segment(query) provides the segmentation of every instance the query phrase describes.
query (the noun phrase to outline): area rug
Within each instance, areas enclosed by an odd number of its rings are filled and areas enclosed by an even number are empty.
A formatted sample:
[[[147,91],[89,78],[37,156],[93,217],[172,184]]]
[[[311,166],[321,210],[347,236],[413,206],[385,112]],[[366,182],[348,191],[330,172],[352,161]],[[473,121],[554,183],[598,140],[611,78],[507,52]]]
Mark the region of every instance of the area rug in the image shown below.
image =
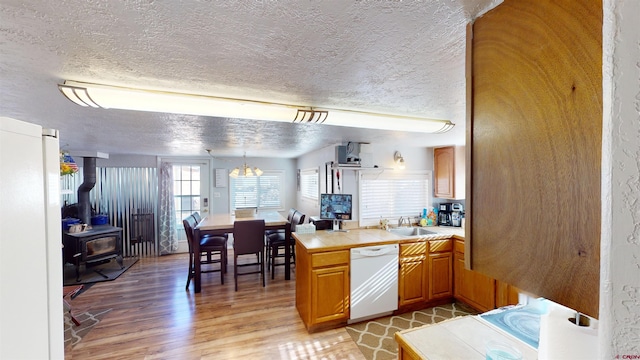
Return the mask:
[[[459,303],[452,303],[403,314],[395,316],[391,316],[346,326],[347,331],[365,357],[369,360],[376,360],[397,359],[397,344],[394,338],[395,332],[407,329],[435,323],[460,316],[471,315],[478,313],[466,305]]]
[[[119,264],[113,259],[105,263],[85,266],[81,266],[81,277],[80,281],[76,281],[75,267],[71,264],[65,264],[64,269],[64,286],[84,284],[106,281],[110,281],[116,279],[138,261],[137,257],[123,258],[123,263],[124,267],[121,269]]]
[[[72,347],[79,343],[84,336],[100,322],[111,309],[104,309],[106,310],[90,311],[77,314],[74,314],[76,318],[81,324],[77,327],[72,321],[68,313],[65,312],[64,319],[64,348]]]

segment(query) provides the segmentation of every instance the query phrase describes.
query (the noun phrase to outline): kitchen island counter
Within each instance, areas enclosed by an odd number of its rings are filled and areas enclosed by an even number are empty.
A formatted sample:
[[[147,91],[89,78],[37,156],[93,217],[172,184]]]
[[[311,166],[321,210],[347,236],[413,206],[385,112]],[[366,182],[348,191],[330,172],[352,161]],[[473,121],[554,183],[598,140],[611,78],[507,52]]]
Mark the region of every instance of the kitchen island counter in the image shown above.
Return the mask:
[[[437,240],[453,238],[464,240],[464,231],[462,228],[448,227],[426,227],[427,230],[435,232],[435,234],[424,235],[420,236],[404,236],[395,234],[388,231],[377,229],[356,229],[345,232],[331,231],[317,231],[313,233],[305,234],[298,234],[294,232],[293,236],[298,244],[302,246],[310,253],[343,250],[348,250],[355,247],[370,246],[390,244],[398,244],[414,242],[418,240]]]
[[[453,301],[452,255],[454,238],[464,239],[462,229],[428,227],[435,233],[426,235],[405,236],[379,229],[356,229],[346,232],[322,231],[306,234],[291,233],[296,241],[296,306],[308,332],[344,326],[350,318],[351,288],[350,282],[351,272],[350,250],[354,248],[393,244],[399,244],[398,313]]]
[[[436,324],[431,324],[405,330],[395,333],[395,339],[399,346],[399,360],[435,359],[486,359],[486,342],[492,340],[511,345],[521,352],[523,360],[533,360],[538,358],[537,350],[512,336],[500,331],[483,321],[477,316],[466,316],[452,319]]]

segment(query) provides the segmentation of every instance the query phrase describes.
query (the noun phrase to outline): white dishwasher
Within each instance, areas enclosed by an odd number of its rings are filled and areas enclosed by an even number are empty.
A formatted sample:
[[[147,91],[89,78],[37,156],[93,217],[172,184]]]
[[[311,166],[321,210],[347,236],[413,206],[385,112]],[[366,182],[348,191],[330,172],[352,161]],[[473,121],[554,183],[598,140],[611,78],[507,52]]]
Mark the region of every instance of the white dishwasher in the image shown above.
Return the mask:
[[[386,315],[397,309],[398,301],[398,272],[399,248],[398,244],[351,248],[351,256],[350,282],[351,288],[350,323],[380,315]]]

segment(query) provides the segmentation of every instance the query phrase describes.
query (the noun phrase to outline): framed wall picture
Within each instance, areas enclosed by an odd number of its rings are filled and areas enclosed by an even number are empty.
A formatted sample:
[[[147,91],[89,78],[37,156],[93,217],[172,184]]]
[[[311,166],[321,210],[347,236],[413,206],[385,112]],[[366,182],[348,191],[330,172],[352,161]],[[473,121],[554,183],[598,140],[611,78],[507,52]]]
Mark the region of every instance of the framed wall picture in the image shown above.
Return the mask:
[[[222,168],[218,168],[214,170],[215,187],[218,188],[222,188],[227,187],[228,181],[228,173],[227,169]]]

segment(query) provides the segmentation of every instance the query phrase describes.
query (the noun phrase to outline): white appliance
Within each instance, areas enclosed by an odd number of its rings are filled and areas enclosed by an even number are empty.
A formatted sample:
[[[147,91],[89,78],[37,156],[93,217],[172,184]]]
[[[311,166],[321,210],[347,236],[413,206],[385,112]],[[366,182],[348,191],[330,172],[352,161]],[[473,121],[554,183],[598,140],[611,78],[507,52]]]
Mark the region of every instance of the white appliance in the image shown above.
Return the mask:
[[[376,316],[389,314],[398,307],[398,280],[399,248],[398,244],[351,248],[351,283],[350,323]]]
[[[63,280],[62,243],[60,205],[59,141],[55,130],[43,130],[40,126],[0,116],[0,306],[0,359],[64,359],[63,311],[62,292]]]

